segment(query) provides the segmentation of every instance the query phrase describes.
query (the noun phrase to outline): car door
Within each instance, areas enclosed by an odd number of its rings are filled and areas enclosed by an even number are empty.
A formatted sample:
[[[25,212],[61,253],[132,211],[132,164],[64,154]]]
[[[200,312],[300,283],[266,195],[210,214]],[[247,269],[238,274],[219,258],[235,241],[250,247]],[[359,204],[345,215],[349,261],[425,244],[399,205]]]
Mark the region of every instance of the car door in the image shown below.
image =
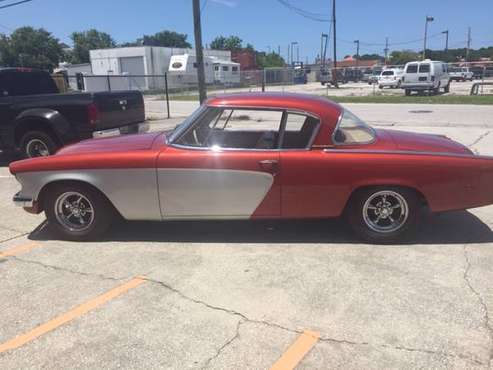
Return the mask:
[[[281,214],[283,218],[313,218],[330,216],[338,206],[334,197],[334,183],[331,172],[327,171],[327,155],[321,150],[310,148],[320,126],[320,118],[300,112],[287,112],[281,146],[281,197],[282,210]]]
[[[283,115],[283,111],[252,110],[210,107],[164,150],[160,154],[157,160],[157,174],[160,206],[163,219],[235,219],[271,217],[280,217],[279,151],[278,147],[280,127]]]

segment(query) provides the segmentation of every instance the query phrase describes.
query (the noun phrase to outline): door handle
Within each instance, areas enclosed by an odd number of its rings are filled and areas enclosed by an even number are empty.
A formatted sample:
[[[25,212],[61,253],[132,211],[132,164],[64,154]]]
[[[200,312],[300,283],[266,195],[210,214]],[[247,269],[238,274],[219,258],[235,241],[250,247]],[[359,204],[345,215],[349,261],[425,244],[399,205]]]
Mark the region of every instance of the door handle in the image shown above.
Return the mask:
[[[278,172],[279,166],[279,164],[277,160],[263,160],[259,161],[259,166],[264,170],[269,172],[275,176]]]

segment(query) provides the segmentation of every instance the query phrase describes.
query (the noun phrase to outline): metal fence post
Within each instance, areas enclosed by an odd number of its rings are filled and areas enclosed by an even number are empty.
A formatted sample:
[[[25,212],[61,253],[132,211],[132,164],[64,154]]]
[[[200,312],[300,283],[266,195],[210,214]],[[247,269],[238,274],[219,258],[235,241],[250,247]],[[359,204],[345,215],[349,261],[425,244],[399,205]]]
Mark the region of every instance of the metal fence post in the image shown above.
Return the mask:
[[[265,67],[262,72],[262,92],[265,92],[266,74],[266,72]]]
[[[167,117],[169,120],[170,116],[170,111],[169,100],[168,83],[167,74],[166,71],[164,75],[165,81],[165,93],[166,97],[167,113]]]
[[[107,75],[107,81],[108,87],[108,91],[111,92],[111,88],[110,75]]]

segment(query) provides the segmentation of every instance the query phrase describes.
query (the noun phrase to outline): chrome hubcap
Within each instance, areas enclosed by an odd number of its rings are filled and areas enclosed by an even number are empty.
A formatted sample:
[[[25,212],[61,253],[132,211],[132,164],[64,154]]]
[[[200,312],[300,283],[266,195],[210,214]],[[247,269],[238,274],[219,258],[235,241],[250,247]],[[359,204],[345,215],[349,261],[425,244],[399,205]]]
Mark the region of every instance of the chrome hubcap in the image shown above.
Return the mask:
[[[58,222],[64,227],[70,231],[83,231],[88,229],[94,221],[94,210],[92,205],[88,198],[77,192],[67,192],[60,195],[55,202],[55,214]]]
[[[404,197],[398,193],[393,191],[381,191],[374,194],[368,198],[363,207],[363,219],[367,226],[374,231],[381,233],[388,233],[396,231],[404,225],[408,217],[409,211],[408,205]]]
[[[50,155],[49,150],[46,144],[42,140],[38,139],[32,139],[27,143],[26,148],[26,153],[28,157],[33,158],[33,157],[48,156]]]

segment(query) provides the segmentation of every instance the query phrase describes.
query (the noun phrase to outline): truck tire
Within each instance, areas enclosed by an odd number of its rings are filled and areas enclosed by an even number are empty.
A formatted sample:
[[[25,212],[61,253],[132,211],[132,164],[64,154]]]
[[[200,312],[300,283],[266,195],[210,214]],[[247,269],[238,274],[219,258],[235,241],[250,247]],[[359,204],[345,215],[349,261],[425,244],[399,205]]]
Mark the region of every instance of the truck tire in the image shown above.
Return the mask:
[[[54,138],[50,134],[43,131],[29,131],[22,136],[19,145],[21,158],[31,158],[44,156],[48,156],[55,153],[55,152],[59,147]]]
[[[405,96],[410,96],[411,94],[411,90],[409,89],[405,89]]]
[[[444,88],[444,93],[449,93],[450,91],[450,81]]]

